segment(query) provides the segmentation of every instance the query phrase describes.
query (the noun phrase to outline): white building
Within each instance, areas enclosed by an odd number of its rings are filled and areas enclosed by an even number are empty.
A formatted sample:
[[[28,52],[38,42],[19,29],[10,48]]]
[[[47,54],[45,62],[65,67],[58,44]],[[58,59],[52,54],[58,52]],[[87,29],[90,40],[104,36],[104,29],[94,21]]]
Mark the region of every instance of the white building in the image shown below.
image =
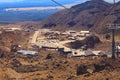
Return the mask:
[[[25,50],[18,50],[17,53],[27,55],[35,55],[39,53],[35,51]]]
[[[101,56],[106,55],[105,52],[99,51],[86,50],[83,50],[79,49],[77,50],[72,50],[72,55],[70,56],[77,57],[86,56],[84,57],[92,56]]]
[[[90,31],[80,31],[80,36],[84,37],[89,36],[90,36]]]
[[[115,49],[116,49],[116,52],[120,52],[120,45],[117,45]]]

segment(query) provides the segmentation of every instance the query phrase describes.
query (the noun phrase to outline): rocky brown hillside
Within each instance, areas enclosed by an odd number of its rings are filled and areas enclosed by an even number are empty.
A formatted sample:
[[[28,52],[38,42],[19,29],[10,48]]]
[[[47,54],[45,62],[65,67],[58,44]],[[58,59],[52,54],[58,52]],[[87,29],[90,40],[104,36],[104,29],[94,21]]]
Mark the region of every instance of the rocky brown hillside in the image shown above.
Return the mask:
[[[86,29],[95,30],[97,32],[102,32],[100,31],[104,32],[105,30],[106,24],[113,23],[120,23],[120,2],[116,3],[115,7],[113,4],[111,4],[106,2],[102,0],[90,0],[92,1],[88,1],[84,3],[80,4],[74,6],[69,9],[66,9],[56,13],[53,15],[49,17],[41,23],[42,27],[45,28],[58,28],[63,29],[63,28],[65,29],[66,28],[79,30],[82,29]]]
[[[10,51],[10,47],[13,45],[21,45],[22,47],[26,47],[27,42],[28,44],[30,33],[29,32],[19,31],[9,32],[3,31],[2,35],[1,33],[0,36],[0,50],[7,51],[9,52]]]
[[[120,80],[120,75],[119,77],[120,71],[120,58],[116,59],[103,58],[99,58],[95,59],[89,58],[83,59],[85,60],[78,58],[68,58],[64,57],[58,53],[56,52],[50,52],[52,51],[44,52],[42,49],[36,57],[34,56],[25,55],[10,53],[12,54],[3,54],[1,58],[0,56],[0,64],[1,62],[0,69],[0,79],[3,80]],[[49,59],[48,57],[49,54]]]

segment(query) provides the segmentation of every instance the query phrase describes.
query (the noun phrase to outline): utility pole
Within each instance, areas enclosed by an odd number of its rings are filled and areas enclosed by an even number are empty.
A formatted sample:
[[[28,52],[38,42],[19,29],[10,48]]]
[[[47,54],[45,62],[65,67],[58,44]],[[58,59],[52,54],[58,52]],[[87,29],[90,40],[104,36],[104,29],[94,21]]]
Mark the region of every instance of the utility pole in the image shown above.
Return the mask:
[[[120,29],[120,25],[118,24],[109,24],[108,27],[111,31],[112,29],[112,58],[115,59],[115,30],[116,30]]]
[[[115,24],[110,24],[106,26],[108,26],[108,29],[112,30],[112,58],[115,59],[115,26],[114,28]],[[113,6],[114,9],[115,4],[115,0],[113,0],[114,5]],[[114,11],[115,10],[113,10],[113,11]]]
[[[113,30],[112,31],[112,58],[115,59],[115,30],[114,26],[116,25],[112,24],[110,26],[109,24],[109,29]]]
[[[115,29],[112,29],[112,58],[115,59]]]

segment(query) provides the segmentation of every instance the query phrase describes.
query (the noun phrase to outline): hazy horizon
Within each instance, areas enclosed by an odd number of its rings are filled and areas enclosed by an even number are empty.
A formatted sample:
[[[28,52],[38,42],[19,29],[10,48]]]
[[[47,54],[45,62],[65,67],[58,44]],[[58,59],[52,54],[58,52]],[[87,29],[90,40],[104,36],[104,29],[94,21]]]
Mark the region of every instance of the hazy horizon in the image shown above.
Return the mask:
[[[10,21],[14,22],[25,21],[31,20],[29,21],[37,21],[42,20],[53,14],[61,9],[59,5],[56,4],[50,0],[0,0],[0,18],[1,16],[0,22],[12,22]],[[69,7],[74,5],[83,3],[84,2],[89,0],[54,0],[56,1],[62,4],[62,5],[66,5],[66,7]],[[108,2],[112,2],[114,0],[105,0]],[[54,10],[50,8],[48,7],[50,7],[53,6],[54,8]],[[29,7],[38,7],[37,9],[32,8]],[[38,8],[40,7],[43,7],[40,9],[39,10],[38,12]],[[56,5],[59,8],[57,9],[56,10]],[[31,9],[22,9],[24,8],[29,8]],[[116,0],[116,1],[120,1],[120,0]],[[44,10],[43,8],[44,6],[45,8]],[[19,8],[21,9],[16,9]],[[12,8],[14,9],[11,9]],[[46,9],[47,8],[49,9]]]

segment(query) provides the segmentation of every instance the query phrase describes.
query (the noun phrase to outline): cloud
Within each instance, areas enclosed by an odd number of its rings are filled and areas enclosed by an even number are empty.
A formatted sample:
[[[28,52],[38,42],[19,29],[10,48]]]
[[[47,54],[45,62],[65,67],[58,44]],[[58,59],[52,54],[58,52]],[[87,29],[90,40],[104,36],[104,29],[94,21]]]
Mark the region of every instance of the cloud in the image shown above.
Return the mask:
[[[107,2],[113,3],[114,1],[114,0],[104,0]],[[120,0],[115,0],[117,2],[119,2]]]

